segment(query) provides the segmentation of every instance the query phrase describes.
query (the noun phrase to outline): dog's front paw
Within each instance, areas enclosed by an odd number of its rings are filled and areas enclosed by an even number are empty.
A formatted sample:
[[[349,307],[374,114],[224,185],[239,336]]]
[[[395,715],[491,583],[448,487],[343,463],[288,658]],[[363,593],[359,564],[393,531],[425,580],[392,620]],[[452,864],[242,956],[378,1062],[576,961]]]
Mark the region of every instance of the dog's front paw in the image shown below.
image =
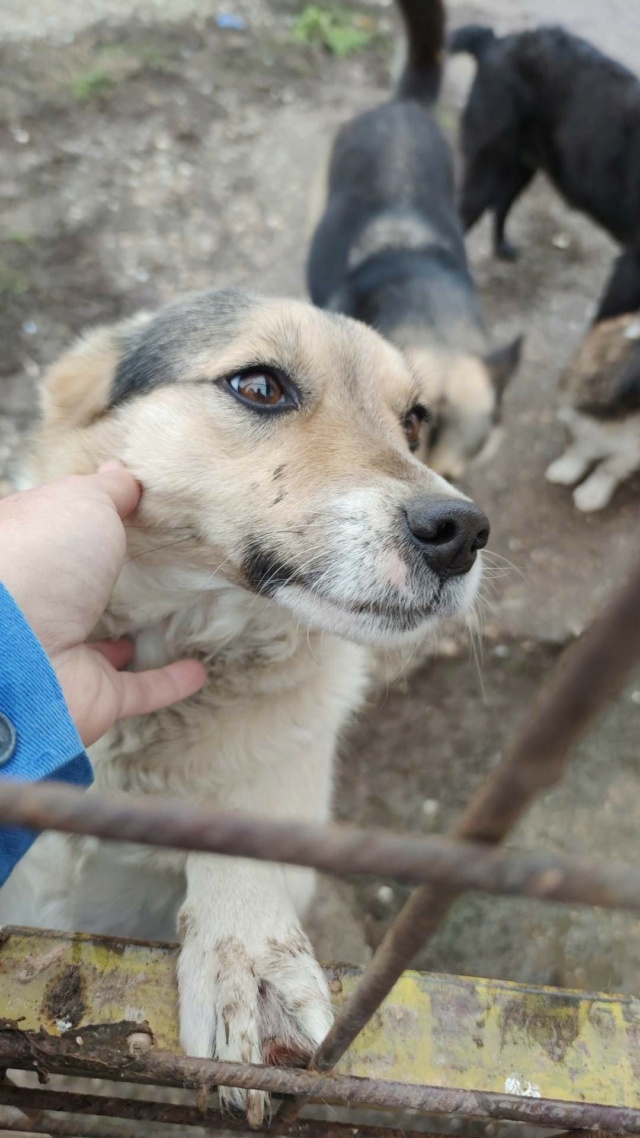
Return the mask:
[[[596,470],[587,480],[577,487],[573,494],[574,503],[577,509],[584,513],[595,512],[603,509],[609,505],[618,483],[606,473]]]
[[[586,461],[572,450],[570,450],[550,464],[546,471],[545,477],[549,482],[560,485],[572,486],[583,477],[587,466]]]
[[[296,927],[272,936],[257,935],[251,943],[231,935],[223,936],[211,945],[204,947],[195,928],[183,918],[183,944],[178,966],[181,1044],[186,1054],[196,1057],[213,1057],[224,1061],[292,1065],[300,1065],[309,1059],[331,1026],[332,1016],[328,986],[306,936]],[[250,1126],[260,1125],[268,1108],[268,1095],[261,1091],[227,1087],[219,1087],[221,1106],[245,1112]]]

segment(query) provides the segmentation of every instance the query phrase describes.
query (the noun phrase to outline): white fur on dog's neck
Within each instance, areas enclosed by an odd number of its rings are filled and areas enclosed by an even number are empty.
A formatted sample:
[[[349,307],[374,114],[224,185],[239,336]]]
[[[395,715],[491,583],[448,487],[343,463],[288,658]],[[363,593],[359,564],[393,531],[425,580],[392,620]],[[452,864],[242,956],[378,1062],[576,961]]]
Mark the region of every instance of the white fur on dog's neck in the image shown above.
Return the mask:
[[[262,597],[231,583],[220,573],[212,575],[189,567],[153,568],[151,557],[125,565],[101,631],[107,629],[109,635],[127,635],[133,639],[136,649],[132,667],[136,670],[160,667],[180,658],[198,656],[206,664],[211,678],[203,696],[214,702],[226,702],[235,695],[243,700],[271,690],[276,695],[304,683],[310,670],[314,670],[331,655],[332,636],[314,631],[272,600]],[[340,644],[339,654],[344,655],[344,645]]]

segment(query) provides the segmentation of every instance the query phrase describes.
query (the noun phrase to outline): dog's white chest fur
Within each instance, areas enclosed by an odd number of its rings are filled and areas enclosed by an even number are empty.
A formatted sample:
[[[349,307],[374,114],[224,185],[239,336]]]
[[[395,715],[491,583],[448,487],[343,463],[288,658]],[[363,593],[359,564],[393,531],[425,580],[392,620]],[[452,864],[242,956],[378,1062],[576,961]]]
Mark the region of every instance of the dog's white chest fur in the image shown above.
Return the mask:
[[[274,605],[249,596],[234,598],[214,593],[153,625],[142,627],[136,636],[136,666],[158,666],[188,651],[202,653],[210,669],[211,682],[197,698],[147,718],[122,722],[91,750],[99,790],[120,793],[167,793],[209,801],[215,808],[250,811],[263,815],[326,820],[330,809],[333,758],[338,732],[360,701],[365,680],[365,653],[351,644],[298,629],[296,621]],[[267,1033],[305,1048],[320,1041],[331,1021],[325,981],[298,922],[312,894],[313,876],[309,871],[213,857],[44,835],[20,864],[0,894],[0,921],[172,940],[179,931],[183,944],[179,973],[184,1047],[192,1055],[220,1054],[262,1062],[263,1023],[253,1010],[258,982],[274,993],[272,1002],[260,1015],[274,1018]],[[289,1020],[283,1013],[289,987],[307,992],[303,1011]],[[225,993],[220,993],[215,978],[224,972]],[[225,1018],[224,1007],[233,1005],[236,1011]]]

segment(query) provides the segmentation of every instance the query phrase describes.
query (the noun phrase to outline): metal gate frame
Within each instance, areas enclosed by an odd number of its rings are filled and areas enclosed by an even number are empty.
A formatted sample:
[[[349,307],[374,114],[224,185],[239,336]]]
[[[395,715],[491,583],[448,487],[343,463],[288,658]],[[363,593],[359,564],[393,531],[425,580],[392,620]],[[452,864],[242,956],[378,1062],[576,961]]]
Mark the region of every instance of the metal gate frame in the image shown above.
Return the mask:
[[[208,1108],[210,1092],[218,1085],[263,1089],[284,1098],[275,1115],[259,1129],[299,1138],[338,1134],[370,1136],[392,1130],[298,1118],[308,1101],[326,1100],[345,1106],[525,1122],[557,1130],[595,1130],[640,1134],[640,1109],[623,1103],[570,1102],[333,1073],[335,1069],[464,889],[640,910],[640,871],[628,865],[538,852],[496,850],[535,799],[562,779],[572,748],[593,720],[621,690],[640,658],[640,572],[638,568],[584,635],[565,654],[512,747],[481,785],[449,838],[420,839],[367,830],[260,820],[250,816],[228,815],[169,800],[111,799],[52,784],[0,783],[0,823],[302,865],[337,874],[379,873],[418,885],[385,936],[367,969],[339,1007],[333,1026],[306,1070],[190,1059],[157,1047],[150,1026],[133,1021],[88,1025],[56,1033],[21,1027],[19,1018],[0,1020],[0,1069],[35,1069],[44,1083],[51,1072],[188,1088],[197,1091],[194,1107],[11,1086],[7,1076],[0,1086],[0,1102],[28,1112],[20,1118],[0,1116],[0,1128],[17,1132],[120,1138],[131,1131],[131,1119],[144,1120],[145,1135],[167,1134],[166,1124],[222,1130],[247,1129],[247,1124]],[[631,1025],[635,1078],[640,1079],[640,1018]],[[71,1120],[43,1111],[102,1116]],[[7,945],[20,933],[4,929]]]

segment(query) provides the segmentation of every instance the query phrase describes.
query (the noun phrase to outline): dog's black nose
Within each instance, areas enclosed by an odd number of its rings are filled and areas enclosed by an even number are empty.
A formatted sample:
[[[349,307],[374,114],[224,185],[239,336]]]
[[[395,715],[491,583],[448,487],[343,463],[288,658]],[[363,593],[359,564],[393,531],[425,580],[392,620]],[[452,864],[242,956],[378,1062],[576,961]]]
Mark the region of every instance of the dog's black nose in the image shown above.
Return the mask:
[[[482,511],[471,502],[453,498],[421,497],[410,502],[406,509],[406,520],[413,543],[419,546],[429,567],[442,578],[464,574],[470,570],[475,561],[478,551],[487,544],[490,530],[489,521]]]

